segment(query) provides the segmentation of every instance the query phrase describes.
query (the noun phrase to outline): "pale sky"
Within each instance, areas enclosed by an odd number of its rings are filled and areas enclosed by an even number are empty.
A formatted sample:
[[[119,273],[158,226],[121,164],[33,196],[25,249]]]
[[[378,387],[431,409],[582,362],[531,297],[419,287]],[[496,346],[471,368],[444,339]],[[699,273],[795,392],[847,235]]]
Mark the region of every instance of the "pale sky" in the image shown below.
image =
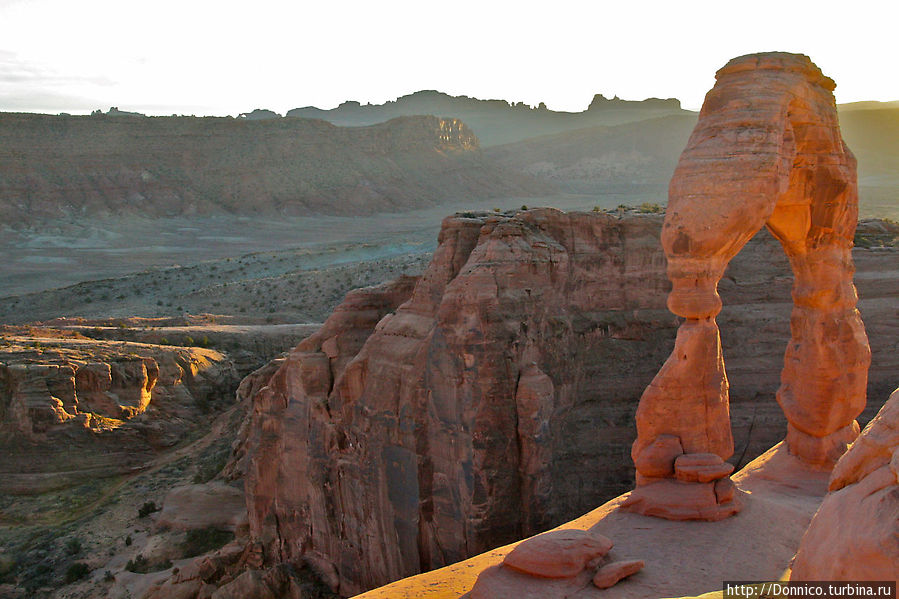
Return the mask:
[[[423,88],[454,94],[538,104],[541,100],[554,110],[584,111],[595,92],[637,101],[649,97],[677,97],[689,109],[698,109],[716,71],[734,56],[773,50],[805,53],[837,82],[836,101],[899,100],[899,77],[895,76],[898,50],[894,0],[845,2],[770,0],[664,1],[615,0],[611,2],[455,0],[451,2],[386,0],[310,2],[171,0],[0,0],[0,111],[84,113],[111,106],[153,114],[233,115],[261,107],[280,112],[307,105],[330,109],[346,99],[380,103]]]

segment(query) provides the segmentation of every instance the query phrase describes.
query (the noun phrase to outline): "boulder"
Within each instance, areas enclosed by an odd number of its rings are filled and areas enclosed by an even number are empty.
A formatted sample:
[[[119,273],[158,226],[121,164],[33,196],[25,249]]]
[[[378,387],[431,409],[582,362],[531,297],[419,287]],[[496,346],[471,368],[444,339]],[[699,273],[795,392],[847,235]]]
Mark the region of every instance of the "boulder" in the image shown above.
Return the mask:
[[[875,418],[870,421],[856,441],[837,463],[831,476],[828,493],[814,517],[800,544],[792,565],[791,580],[800,581],[823,580],[899,580],[899,389],[891,396]]]
[[[604,589],[613,586],[623,579],[632,575],[642,570],[645,564],[642,560],[629,560],[625,561],[616,561],[603,565],[596,573],[593,578],[593,583],[597,588]]]
[[[597,533],[579,530],[553,530],[528,539],[516,546],[504,559],[503,565],[514,570],[533,576],[544,578],[570,578],[577,575],[593,561],[606,555],[614,545],[611,540]]]

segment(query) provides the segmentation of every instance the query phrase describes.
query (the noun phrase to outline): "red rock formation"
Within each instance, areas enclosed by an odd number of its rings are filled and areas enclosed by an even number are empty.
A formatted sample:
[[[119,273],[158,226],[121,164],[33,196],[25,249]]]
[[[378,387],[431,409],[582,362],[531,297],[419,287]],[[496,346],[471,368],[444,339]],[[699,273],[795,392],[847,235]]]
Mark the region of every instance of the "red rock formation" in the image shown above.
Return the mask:
[[[520,543],[506,555],[501,564],[486,569],[481,572],[470,592],[462,597],[469,599],[511,599],[580,596],[591,581],[596,588],[605,589],[613,586],[621,580],[638,572],[645,566],[642,560],[619,560],[603,563],[613,546],[613,541],[597,532],[577,529],[557,529],[535,536]]]
[[[569,578],[577,576],[595,560],[606,555],[613,546],[613,541],[602,535],[581,530],[565,529],[547,532],[531,538],[516,546],[503,560],[503,566],[528,575],[543,578]]]
[[[92,478],[126,472],[151,460],[155,452],[183,440],[185,433],[207,418],[210,408],[231,404],[227,399],[239,378],[227,356],[211,349],[171,347],[48,337],[39,338],[7,336],[0,350],[0,451],[5,456],[0,467],[0,492],[30,493],[69,485],[87,470]]]
[[[598,501],[610,477],[625,476],[627,467],[613,450],[619,432],[597,441],[596,420],[627,424],[630,400],[639,389],[632,376],[649,377],[652,367],[638,366],[640,358],[660,361],[673,321],[656,321],[667,286],[656,241],[657,217],[616,218],[605,214],[568,214],[545,209],[509,215],[462,215],[446,219],[434,259],[406,302],[396,289],[353,293],[318,333],[301,344],[254,399],[254,414],[245,447],[249,468],[247,490],[251,535],[263,544],[266,564],[317,558],[333,564],[340,576],[340,594],[350,594],[421,570],[436,567],[539,530]],[[584,395],[597,376],[605,381],[606,402],[587,402]],[[612,365],[631,355],[633,366],[625,371]]]
[[[662,304],[668,287],[659,240],[660,215],[565,214],[552,210],[534,210],[516,215],[462,215],[445,220],[437,254],[420,282],[354,292],[321,330],[285,359],[244,381],[241,397],[255,397],[253,418],[246,426],[237,455],[252,468],[246,485],[253,535],[264,549],[259,564],[317,561],[320,571],[340,572],[342,595],[443,564],[540,531],[578,515],[630,487],[632,467],[626,452],[633,440],[633,410],[637,399],[670,350],[677,324]],[[789,268],[777,243],[764,231],[730,264],[721,292],[727,303],[723,343],[732,373],[733,415],[740,448],[751,459],[784,437],[786,431],[773,396],[779,377],[782,348],[788,337]],[[891,275],[892,255],[859,250],[870,275],[864,278],[869,313],[886,314],[899,285]],[[701,480],[731,467],[709,456],[697,455],[678,462],[679,476]],[[879,387],[892,375],[894,330],[886,327],[878,335]],[[683,453],[678,438],[661,436],[655,450],[667,466],[651,476],[675,477],[675,459]],[[702,488],[708,496],[727,504],[735,492],[725,477]]]
[[[635,512],[674,518],[720,519],[740,509],[730,493],[717,494],[714,479],[725,478],[730,471],[720,463],[734,452],[728,412],[728,385],[716,319],[723,305],[716,289],[728,263],[764,225],[781,242],[794,272],[792,330],[777,398],[789,421],[787,439],[791,452],[809,462],[832,465],[859,431],[854,419],[863,411],[870,353],[856,303],[851,250],[857,218],[856,163],[841,139],[832,91],[835,84],[803,55],[773,53],[737,57],[717,73],[717,83],[706,97],[699,120],[670,183],[668,209],[661,237],[673,287],[667,303],[671,311],[686,319],[679,331],[673,353],[643,395],[637,414],[638,437],[631,452],[638,469],[637,489],[626,505]],[[713,475],[694,479],[671,475],[678,461],[672,437],[676,437],[684,454],[704,453],[718,456]]]
[[[642,560],[623,560],[609,563],[601,567],[596,573],[593,578],[593,584],[598,588],[603,589],[612,587],[624,578],[631,576],[642,570],[645,564]]]
[[[831,475],[828,494],[819,508],[803,538],[792,566],[791,580],[800,581],[823,580],[899,580],[899,390],[897,390],[837,463]]]

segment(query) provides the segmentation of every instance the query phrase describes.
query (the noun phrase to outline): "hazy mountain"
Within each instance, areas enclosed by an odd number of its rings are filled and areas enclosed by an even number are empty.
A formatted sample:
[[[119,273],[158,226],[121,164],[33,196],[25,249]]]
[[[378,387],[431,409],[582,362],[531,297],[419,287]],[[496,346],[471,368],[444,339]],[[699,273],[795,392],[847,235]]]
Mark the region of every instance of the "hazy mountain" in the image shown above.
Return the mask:
[[[592,127],[534,138],[515,143],[492,147],[484,151],[500,164],[560,185],[569,191],[586,193],[601,192],[608,184],[666,187],[679,157],[695,124],[697,116],[693,113],[686,113],[613,126]]]
[[[475,131],[484,147],[514,142],[532,137],[599,125],[613,125],[674,114],[685,114],[677,99],[649,99],[642,101],[628,101],[617,98],[609,99],[597,94],[586,111],[573,113],[548,110],[542,102],[537,108],[521,103],[510,103],[504,100],[482,100],[465,96],[452,96],[441,92],[429,90],[416,92],[382,104],[373,105],[347,101],[331,111],[312,107],[298,108],[288,111],[287,116],[323,119],[338,125],[369,125],[400,116],[427,114],[461,119]]]

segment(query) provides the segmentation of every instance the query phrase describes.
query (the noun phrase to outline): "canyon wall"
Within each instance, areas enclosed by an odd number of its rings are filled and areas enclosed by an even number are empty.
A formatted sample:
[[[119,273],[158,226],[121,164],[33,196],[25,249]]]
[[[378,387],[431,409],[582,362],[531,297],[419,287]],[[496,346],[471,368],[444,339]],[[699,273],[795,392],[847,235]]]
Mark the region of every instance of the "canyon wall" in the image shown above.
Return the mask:
[[[434,259],[420,280],[352,293],[319,332],[298,345],[266,383],[256,379],[252,415],[238,447],[244,465],[251,537],[261,553],[256,564],[313,563],[330,574],[342,596],[455,561],[545,529],[589,510],[633,485],[633,466],[629,456],[637,400],[672,348],[678,322],[664,307],[669,287],[659,237],[662,220],[658,215],[571,213],[539,209],[511,214],[461,214],[445,219]],[[731,262],[719,287],[725,307],[719,318],[730,383],[737,467],[785,437],[786,423],[774,399],[789,333],[791,270],[777,242],[764,230]],[[896,332],[889,299],[897,294],[895,249],[857,250],[860,308],[869,323],[873,359],[869,391],[894,385]]]
[[[68,116],[3,113],[0,117],[0,218],[9,226],[27,225],[47,219],[68,219],[121,214],[148,217],[211,214],[358,215],[431,206],[460,197],[503,197],[541,193],[549,188],[525,176],[495,166],[481,155],[477,136],[460,120],[431,117],[405,117],[369,127],[338,127],[323,121],[297,118],[258,120],[204,117]]]

